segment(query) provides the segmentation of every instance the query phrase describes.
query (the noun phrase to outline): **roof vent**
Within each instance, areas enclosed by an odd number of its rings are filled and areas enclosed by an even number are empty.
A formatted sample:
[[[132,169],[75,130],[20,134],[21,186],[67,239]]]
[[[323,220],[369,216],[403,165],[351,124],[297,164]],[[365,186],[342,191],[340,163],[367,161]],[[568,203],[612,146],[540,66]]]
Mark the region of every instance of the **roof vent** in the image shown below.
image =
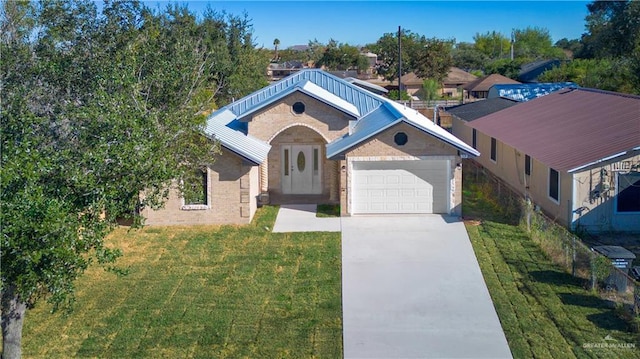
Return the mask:
[[[556,92],[559,94],[564,94],[569,93],[575,90],[575,88],[569,87],[562,89]]]

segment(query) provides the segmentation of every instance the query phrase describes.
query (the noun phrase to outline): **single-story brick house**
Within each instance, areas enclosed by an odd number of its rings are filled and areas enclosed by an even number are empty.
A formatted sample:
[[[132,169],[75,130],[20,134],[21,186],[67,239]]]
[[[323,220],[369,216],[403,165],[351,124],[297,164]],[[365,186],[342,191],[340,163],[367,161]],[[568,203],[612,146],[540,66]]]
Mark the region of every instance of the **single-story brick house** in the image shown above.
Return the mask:
[[[475,160],[518,192],[529,197],[547,215],[573,230],[586,230],[592,232],[615,231],[640,232],[640,96],[583,88],[567,88],[527,102],[518,103],[502,98],[489,99],[485,104],[471,104],[463,106],[485,106],[474,111],[472,107],[452,109],[454,118],[453,133],[482,152]]]
[[[340,203],[342,215],[377,213],[427,213],[460,214],[461,200],[461,156],[475,157],[480,153],[415,111],[320,70],[305,69],[219,109],[209,116],[204,133],[213,140],[219,141],[222,153],[203,170],[200,185],[202,195],[195,202],[173,189],[164,209],[142,211],[147,224],[193,224],[248,223],[261,203]]]

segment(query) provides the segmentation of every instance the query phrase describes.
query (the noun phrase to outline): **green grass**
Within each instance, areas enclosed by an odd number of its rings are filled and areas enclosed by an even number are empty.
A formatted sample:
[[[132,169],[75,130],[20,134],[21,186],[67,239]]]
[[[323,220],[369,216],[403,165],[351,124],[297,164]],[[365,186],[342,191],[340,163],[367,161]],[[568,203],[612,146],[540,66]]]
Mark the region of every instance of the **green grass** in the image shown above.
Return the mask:
[[[514,358],[640,358],[640,343],[636,334],[628,333],[628,324],[617,316],[615,310],[593,292],[585,289],[583,281],[568,274],[549,260],[542,251],[515,222],[508,214],[504,213],[484,197],[477,186],[465,185],[463,212],[466,218],[476,218],[466,222],[471,241]],[[637,349],[621,348],[584,348],[592,343],[610,346],[634,344]],[[608,334],[615,340],[603,340]]]
[[[331,217],[340,217],[340,206],[336,204],[321,204],[317,205],[316,217],[326,218]]]
[[[337,358],[342,356],[340,233],[312,233],[278,234],[267,231],[265,227],[272,228],[278,208],[267,207],[259,210],[253,224],[248,226],[196,227],[151,227],[138,231],[118,230],[108,239],[113,245],[123,249],[124,255],[119,261],[120,266],[129,268],[130,274],[124,277],[117,277],[98,268],[92,268],[78,281],[77,303],[72,314],[49,313],[50,307],[42,305],[28,312],[25,322],[23,341],[23,357],[53,358],[84,357],[139,358],[157,357],[178,358]]]

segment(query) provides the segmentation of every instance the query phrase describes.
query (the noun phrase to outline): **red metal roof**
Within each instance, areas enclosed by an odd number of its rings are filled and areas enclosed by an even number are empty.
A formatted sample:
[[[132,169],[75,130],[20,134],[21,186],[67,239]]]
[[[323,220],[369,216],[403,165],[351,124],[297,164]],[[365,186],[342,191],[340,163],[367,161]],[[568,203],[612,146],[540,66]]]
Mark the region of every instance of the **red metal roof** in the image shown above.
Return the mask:
[[[468,123],[469,126],[514,148],[557,170],[567,171],[640,147],[640,96],[629,95],[592,89],[581,88],[577,89],[565,89],[491,114]]]

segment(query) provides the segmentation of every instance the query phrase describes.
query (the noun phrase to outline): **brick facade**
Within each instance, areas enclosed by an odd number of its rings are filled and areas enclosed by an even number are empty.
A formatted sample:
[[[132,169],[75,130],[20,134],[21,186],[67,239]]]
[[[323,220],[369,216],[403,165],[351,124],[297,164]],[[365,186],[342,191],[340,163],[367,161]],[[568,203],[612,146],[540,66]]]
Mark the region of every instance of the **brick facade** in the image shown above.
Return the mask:
[[[334,161],[326,159],[326,144],[348,133],[352,117],[324,103],[304,94],[296,92],[242,120],[248,123],[248,134],[266,142],[272,146],[265,162],[259,166],[250,164],[237,155],[225,149],[208,168],[208,202],[206,206],[184,206],[184,202],[175,189],[171,191],[170,197],[163,209],[154,211],[148,209],[143,212],[147,224],[152,225],[247,223],[251,221],[258,205],[258,198],[265,195],[282,193],[281,178],[282,146],[299,144],[318,145],[320,149],[321,167],[322,197],[341,203],[342,215],[349,215],[349,158],[367,158],[372,160],[443,159],[451,160],[451,196],[450,207],[452,213],[460,214],[461,190],[461,172],[458,153],[454,147],[405,123],[398,124],[365,142],[345,154],[345,160]],[[405,132],[409,141],[400,147],[394,141],[394,136],[399,132]],[[304,113],[296,114],[291,107],[297,102],[302,102],[305,107]]]

